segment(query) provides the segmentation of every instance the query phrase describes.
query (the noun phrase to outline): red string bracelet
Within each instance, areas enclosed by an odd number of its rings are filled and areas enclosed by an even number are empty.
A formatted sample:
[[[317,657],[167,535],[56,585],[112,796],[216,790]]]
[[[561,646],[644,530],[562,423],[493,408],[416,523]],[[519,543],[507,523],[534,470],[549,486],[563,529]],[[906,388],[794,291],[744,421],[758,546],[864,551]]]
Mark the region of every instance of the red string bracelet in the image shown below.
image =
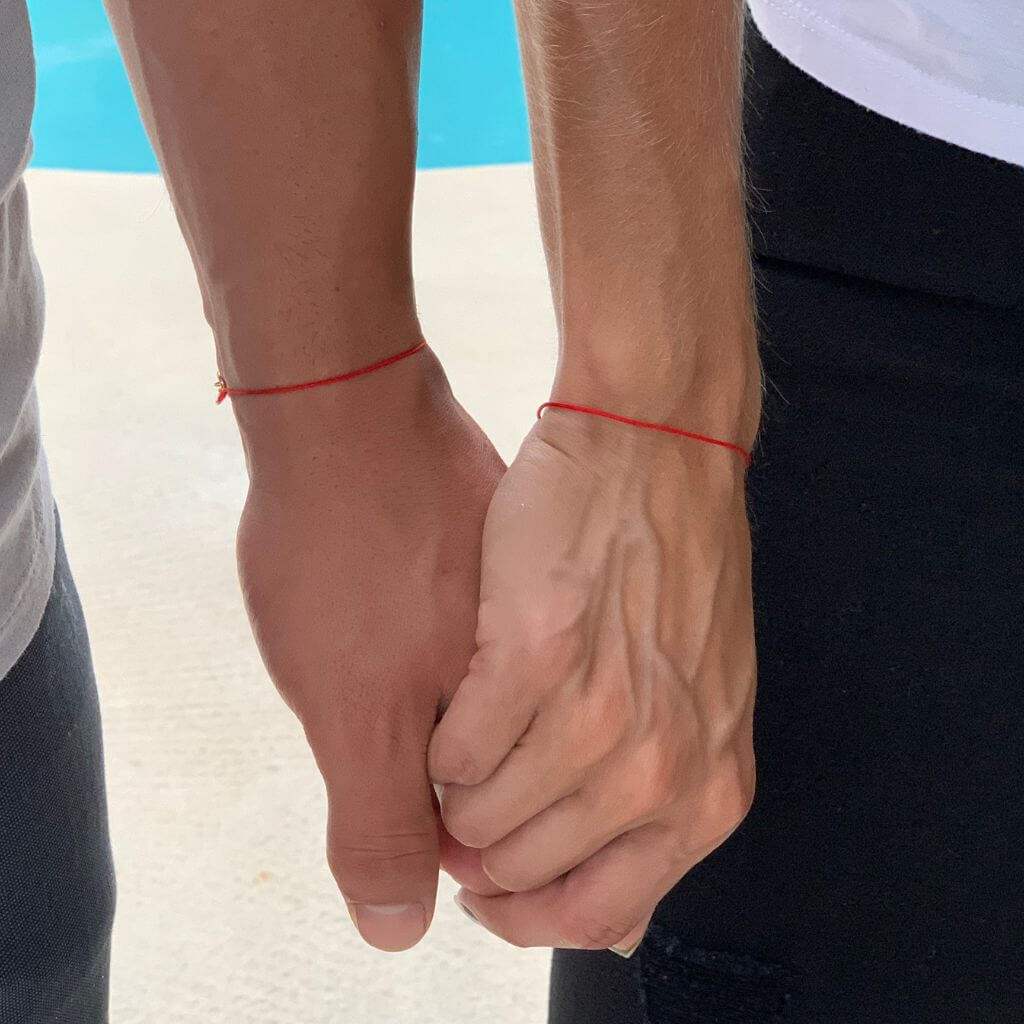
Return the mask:
[[[562,402],[549,401],[543,403],[538,409],[537,414],[538,420],[546,408],[556,408],[593,415],[636,427],[653,430],[700,441],[729,449],[740,454],[748,467],[752,464],[752,458],[749,452],[732,443],[666,425],[637,420],[601,410]]]
[[[382,369],[405,359],[423,350],[427,344],[425,340],[421,340],[418,344],[400,353],[390,356],[362,368],[339,375],[290,385],[254,389],[234,388],[227,385],[222,375],[218,373],[216,384],[218,391],[217,405],[221,404],[228,397],[262,396],[295,392],[341,383]]]

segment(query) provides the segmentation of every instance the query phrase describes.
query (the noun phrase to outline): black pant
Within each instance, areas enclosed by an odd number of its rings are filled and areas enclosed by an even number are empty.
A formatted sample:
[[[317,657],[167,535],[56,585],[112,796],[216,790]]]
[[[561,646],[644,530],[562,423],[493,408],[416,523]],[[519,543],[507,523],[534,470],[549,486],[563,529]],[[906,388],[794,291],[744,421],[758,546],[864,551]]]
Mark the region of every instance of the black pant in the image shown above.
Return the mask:
[[[107,1020],[110,937],[114,906],[114,881],[107,825],[99,710],[84,619],[60,538],[52,591],[39,631],[12,671],[0,683],[0,1024],[101,1024]]]
[[[1024,267],[1024,171],[912,132],[845,100],[795,69],[751,32],[746,122],[763,365],[768,378],[761,437],[747,484],[753,530],[759,688],[754,718],[759,778],[753,810],[738,831],[668,894],[638,955],[627,963],[608,953],[556,952],[553,965],[551,1022],[566,1024],[1009,1024],[1024,1021]]]

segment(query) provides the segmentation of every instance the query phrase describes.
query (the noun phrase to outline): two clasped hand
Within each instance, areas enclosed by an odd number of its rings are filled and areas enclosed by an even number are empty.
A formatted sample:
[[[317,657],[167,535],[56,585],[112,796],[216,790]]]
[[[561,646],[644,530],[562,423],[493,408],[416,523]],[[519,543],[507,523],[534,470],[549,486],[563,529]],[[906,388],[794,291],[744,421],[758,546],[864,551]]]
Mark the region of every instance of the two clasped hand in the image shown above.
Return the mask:
[[[487,438],[454,399],[440,364],[428,349],[375,373],[348,376],[410,346],[420,337],[411,254],[421,4],[398,0],[338,4],[107,0],[195,267],[246,452],[251,484],[238,535],[239,570],[250,618],[267,670],[304,727],[328,793],[327,859],[359,931],[370,944],[389,951],[412,947],[430,926],[441,863],[462,883],[462,903],[493,933],[519,944],[630,947],[642,933],[659,898],[743,819],[755,786],[751,743],[755,666],[742,459],[723,449],[552,408],[532,430],[508,473]],[[761,396],[739,136],[742,5],[642,0],[521,0],[516,5],[531,124],[538,207],[558,328],[557,396],[750,444]]]
[[[754,657],[742,464],[727,453],[554,410],[533,428],[508,472],[480,430],[456,403],[432,354],[337,396],[329,389],[306,396],[293,424],[286,404],[262,407],[246,441],[252,483],[239,534],[240,572],[254,630],[270,674],[302,723],[328,790],[328,861],[358,929],[370,944],[389,951],[412,947],[430,926],[441,865],[463,885],[459,899],[491,932],[515,944],[593,948],[631,946],[641,937],[660,896],[739,824],[753,796],[751,737]],[[439,809],[431,782],[443,785]]]

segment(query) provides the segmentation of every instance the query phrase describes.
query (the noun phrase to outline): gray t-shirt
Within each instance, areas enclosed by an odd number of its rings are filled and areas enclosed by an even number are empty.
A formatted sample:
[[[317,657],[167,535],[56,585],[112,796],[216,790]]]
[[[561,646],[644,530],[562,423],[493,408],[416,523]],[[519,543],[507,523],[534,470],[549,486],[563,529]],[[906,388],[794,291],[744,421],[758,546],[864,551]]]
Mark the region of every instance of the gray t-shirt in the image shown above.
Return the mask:
[[[39,355],[43,324],[43,288],[30,240],[26,192],[21,177],[31,152],[30,125],[34,105],[35,77],[30,29],[24,0],[0,0],[0,680],[11,670],[38,628],[52,584],[55,533],[53,504],[41,444],[36,396],[33,381]]]

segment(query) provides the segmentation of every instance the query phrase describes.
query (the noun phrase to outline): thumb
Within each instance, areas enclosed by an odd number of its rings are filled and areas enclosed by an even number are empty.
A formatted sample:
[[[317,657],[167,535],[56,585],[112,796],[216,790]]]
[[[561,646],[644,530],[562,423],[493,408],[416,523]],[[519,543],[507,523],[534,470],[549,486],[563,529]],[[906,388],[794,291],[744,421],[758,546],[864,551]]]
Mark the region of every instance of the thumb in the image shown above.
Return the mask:
[[[391,710],[377,706],[374,722],[358,729],[348,722],[342,750],[336,739],[331,756],[318,755],[328,792],[327,860],[357,929],[368,944],[384,951],[400,951],[412,947],[424,936],[434,913],[439,869],[439,839],[431,786],[427,778],[426,751],[434,716],[433,706],[422,716],[414,715],[411,703]]]

